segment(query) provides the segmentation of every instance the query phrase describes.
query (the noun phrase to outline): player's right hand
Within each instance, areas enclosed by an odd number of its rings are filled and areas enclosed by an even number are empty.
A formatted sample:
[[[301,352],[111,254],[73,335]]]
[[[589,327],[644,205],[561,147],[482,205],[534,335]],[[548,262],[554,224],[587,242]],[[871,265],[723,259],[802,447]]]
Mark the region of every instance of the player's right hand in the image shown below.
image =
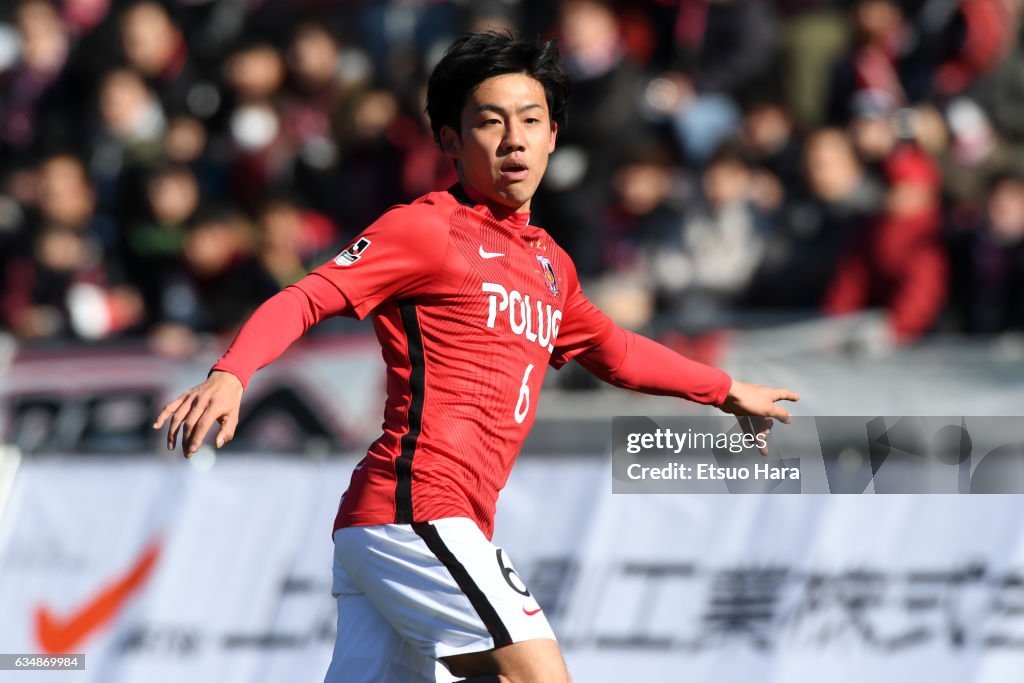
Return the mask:
[[[166,405],[153,424],[153,429],[158,430],[169,420],[167,448],[172,451],[176,446],[179,428],[183,428],[181,443],[185,457],[189,457],[197,451],[215,421],[220,425],[215,444],[219,449],[232,439],[238,423],[240,405],[243,388],[241,381],[231,373],[214,370],[206,381],[184,393]]]

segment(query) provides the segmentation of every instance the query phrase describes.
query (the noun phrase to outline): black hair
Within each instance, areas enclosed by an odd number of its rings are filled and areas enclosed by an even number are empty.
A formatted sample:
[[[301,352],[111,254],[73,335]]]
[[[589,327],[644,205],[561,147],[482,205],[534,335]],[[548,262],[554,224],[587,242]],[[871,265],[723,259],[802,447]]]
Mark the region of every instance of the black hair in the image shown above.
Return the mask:
[[[227,203],[219,201],[212,202],[202,202],[186,223],[186,227],[190,232],[210,226],[229,226],[235,223],[248,221],[244,213],[239,209]]]
[[[170,177],[181,176],[187,176],[194,180],[198,186],[198,179],[190,166],[184,163],[172,161],[162,161],[153,165],[145,171],[145,176],[146,182],[152,182]]]
[[[1000,168],[989,174],[986,185],[989,192],[993,191],[999,186],[1005,183],[1011,183],[1024,185],[1024,170],[1013,167]]]
[[[704,166],[705,170],[714,166],[725,165],[738,166],[749,170],[750,165],[736,141],[730,140],[725,140],[716,147],[711,155],[707,160]]]
[[[440,130],[447,125],[460,132],[461,113],[467,98],[480,83],[492,77],[508,74],[525,74],[538,81],[544,88],[551,121],[559,125],[563,125],[569,92],[569,81],[558,60],[558,51],[553,41],[542,42],[519,39],[510,32],[488,31],[463,35],[451,45],[433,71],[428,82],[426,110],[429,116],[435,141],[440,145]]]

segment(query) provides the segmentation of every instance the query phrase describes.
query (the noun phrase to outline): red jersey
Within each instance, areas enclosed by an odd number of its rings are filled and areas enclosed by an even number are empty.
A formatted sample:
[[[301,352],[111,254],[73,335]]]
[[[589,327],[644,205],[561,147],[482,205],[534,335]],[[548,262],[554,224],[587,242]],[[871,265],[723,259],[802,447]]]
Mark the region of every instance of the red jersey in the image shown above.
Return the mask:
[[[382,434],[355,469],[334,527],[418,522],[460,515],[475,520],[487,537],[491,537],[496,501],[532,424],[547,364],[560,367],[576,354],[601,342],[616,326],[584,297],[571,260],[543,229],[529,224],[529,213],[515,213],[500,219],[484,206],[456,198],[452,191],[430,193],[410,204],[391,208],[331,262],[313,272],[338,287],[360,318],[371,315],[387,368],[387,400]]]
[[[686,358],[649,339],[617,327],[583,296],[572,261],[542,229],[529,225],[527,213],[496,216],[483,205],[473,205],[457,187],[390,210],[330,262],[263,303],[241,329],[233,344],[212,369],[233,373],[245,387],[252,374],[271,361],[314,324],[332,315],[372,316],[387,369],[384,431],[355,470],[335,522],[336,527],[429,521],[456,515],[473,519],[489,538],[492,534],[495,503],[533,421],[546,364],[559,367],[575,356],[589,372],[618,387],[721,406],[733,383],[726,373]]]

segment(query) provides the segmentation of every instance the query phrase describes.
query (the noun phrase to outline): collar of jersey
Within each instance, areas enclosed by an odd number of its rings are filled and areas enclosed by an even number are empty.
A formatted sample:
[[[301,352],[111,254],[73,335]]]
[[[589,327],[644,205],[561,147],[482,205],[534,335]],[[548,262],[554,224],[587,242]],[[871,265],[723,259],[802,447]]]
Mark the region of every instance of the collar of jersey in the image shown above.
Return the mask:
[[[448,188],[448,192],[462,205],[469,207],[493,220],[518,230],[529,228],[530,212],[495,211],[486,204],[474,201],[467,192],[458,182],[457,183]]]

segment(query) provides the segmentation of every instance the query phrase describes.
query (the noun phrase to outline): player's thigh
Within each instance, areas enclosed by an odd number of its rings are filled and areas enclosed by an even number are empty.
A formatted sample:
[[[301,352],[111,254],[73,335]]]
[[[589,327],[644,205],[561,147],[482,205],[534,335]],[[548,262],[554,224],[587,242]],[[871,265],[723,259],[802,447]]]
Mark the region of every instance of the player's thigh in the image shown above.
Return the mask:
[[[434,683],[435,666],[434,658],[426,657],[397,633],[366,596],[361,594],[342,594],[337,597],[338,607],[337,636],[331,663],[324,683]]]
[[[539,639],[555,641],[554,635],[540,607],[522,582],[504,551],[491,543],[470,519],[449,518],[427,523],[339,529],[335,535],[335,563],[346,571],[359,591],[366,594],[394,629],[426,655],[441,659],[466,654],[490,651],[517,643]]]
[[[465,678],[500,675],[505,677],[514,683],[568,683],[570,678],[556,640],[536,639],[521,642],[489,651],[448,657],[443,660],[452,674]]]

